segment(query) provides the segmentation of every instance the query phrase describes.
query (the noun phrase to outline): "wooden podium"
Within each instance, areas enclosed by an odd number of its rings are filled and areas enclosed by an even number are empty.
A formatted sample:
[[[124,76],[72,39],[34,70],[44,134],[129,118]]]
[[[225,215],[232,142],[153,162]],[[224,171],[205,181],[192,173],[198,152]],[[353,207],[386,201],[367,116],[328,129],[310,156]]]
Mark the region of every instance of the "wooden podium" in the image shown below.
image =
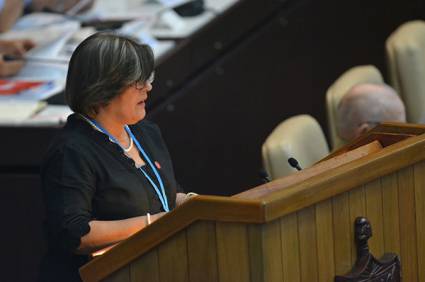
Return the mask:
[[[333,281],[335,276],[349,272],[356,259],[353,229],[354,219],[359,216],[367,217],[373,227],[373,235],[369,242],[371,252],[377,257],[390,251],[400,256],[403,281],[425,281],[425,133],[425,126],[392,123],[380,125],[352,143],[335,152],[314,166],[231,197],[197,196],[99,257],[94,259],[80,269],[81,278],[86,282],[97,281],[136,281],[163,282],[167,281],[260,282]]]

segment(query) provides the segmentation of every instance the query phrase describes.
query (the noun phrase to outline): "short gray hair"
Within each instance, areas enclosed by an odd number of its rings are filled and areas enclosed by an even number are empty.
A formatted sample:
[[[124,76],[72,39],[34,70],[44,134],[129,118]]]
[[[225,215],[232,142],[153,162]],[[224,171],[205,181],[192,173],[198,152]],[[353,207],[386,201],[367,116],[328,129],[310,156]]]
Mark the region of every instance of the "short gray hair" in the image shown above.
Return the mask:
[[[406,121],[404,105],[400,98],[397,94],[394,89],[384,84],[379,84],[365,83],[353,86],[342,98],[338,105],[337,114],[337,129],[340,137],[348,141],[356,137],[355,133],[357,129],[362,123],[373,122],[393,121],[404,122]]]
[[[138,43],[136,39],[110,32],[99,32],[85,39],[76,49],[71,58],[68,71],[65,92],[65,99],[70,108],[75,112],[88,115],[97,113],[98,108],[106,105],[115,97],[132,84],[146,82],[153,72],[154,66],[154,58],[152,50],[148,45]]]

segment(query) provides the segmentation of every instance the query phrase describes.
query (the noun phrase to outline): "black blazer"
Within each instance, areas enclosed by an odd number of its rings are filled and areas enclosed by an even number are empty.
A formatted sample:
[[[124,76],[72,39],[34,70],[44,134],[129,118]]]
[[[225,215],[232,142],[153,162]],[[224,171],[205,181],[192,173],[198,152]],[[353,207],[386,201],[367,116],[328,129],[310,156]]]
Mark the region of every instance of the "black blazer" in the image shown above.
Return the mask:
[[[71,281],[79,281],[78,268],[88,261],[88,257],[73,254],[80,243],[80,238],[89,232],[90,228],[88,224],[90,220],[118,220],[143,215],[148,212],[154,214],[163,211],[160,201],[152,186],[139,169],[135,167],[133,160],[125,156],[121,148],[116,144],[110,141],[108,136],[96,130],[78,114],[74,114],[69,117],[66,125],[50,146],[42,166],[41,175],[44,199],[46,205],[47,219],[45,225],[48,242],[48,253],[42,264],[41,275],[41,281],[64,281],[69,277]],[[164,185],[170,210],[175,207],[176,192],[181,190],[175,178],[171,159],[158,127],[152,123],[145,120],[129,127],[151,160],[155,162]],[[145,168],[153,180],[157,181],[147,164]]]

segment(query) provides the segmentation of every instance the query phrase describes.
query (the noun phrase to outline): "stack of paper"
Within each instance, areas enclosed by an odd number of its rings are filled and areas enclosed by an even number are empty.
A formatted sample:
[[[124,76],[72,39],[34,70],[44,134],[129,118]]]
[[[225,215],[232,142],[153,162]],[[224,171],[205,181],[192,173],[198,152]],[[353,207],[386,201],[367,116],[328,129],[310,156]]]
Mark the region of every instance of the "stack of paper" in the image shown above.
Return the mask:
[[[13,100],[9,101],[2,101],[0,104],[0,124],[5,125],[5,124],[9,125],[19,124],[28,119],[46,106],[47,104],[46,102],[36,101],[22,101]]]
[[[37,80],[16,77],[12,79],[0,79],[0,104],[4,101],[20,100],[24,100],[37,101],[45,99],[61,91],[64,87],[64,81],[62,80],[58,81],[54,80]]]
[[[59,105],[48,105],[44,102],[28,101],[9,101],[9,102],[0,102],[0,125],[3,126],[58,126],[65,124],[68,116],[74,112],[67,106]]]
[[[0,35],[0,38],[5,39],[31,39],[36,45],[36,47],[29,51],[26,55],[27,58],[48,59],[62,60],[66,64],[70,57],[64,57],[60,56],[60,52],[67,41],[80,27],[80,23],[74,20],[70,20],[63,16],[45,13],[35,13],[21,17],[12,30],[9,31]]]
[[[28,119],[23,121],[22,125],[31,126],[57,126],[62,125],[66,123],[67,117],[73,113],[71,109],[67,106],[61,105],[46,105],[48,106]]]

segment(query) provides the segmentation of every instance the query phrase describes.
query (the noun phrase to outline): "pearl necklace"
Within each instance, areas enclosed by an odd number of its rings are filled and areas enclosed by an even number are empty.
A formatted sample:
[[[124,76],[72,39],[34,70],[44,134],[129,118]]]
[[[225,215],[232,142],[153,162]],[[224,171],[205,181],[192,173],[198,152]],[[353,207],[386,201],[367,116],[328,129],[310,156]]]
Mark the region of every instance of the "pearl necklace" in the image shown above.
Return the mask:
[[[127,153],[132,149],[133,145],[133,140],[129,135],[130,142],[129,146],[127,148],[123,148],[124,152]]]

